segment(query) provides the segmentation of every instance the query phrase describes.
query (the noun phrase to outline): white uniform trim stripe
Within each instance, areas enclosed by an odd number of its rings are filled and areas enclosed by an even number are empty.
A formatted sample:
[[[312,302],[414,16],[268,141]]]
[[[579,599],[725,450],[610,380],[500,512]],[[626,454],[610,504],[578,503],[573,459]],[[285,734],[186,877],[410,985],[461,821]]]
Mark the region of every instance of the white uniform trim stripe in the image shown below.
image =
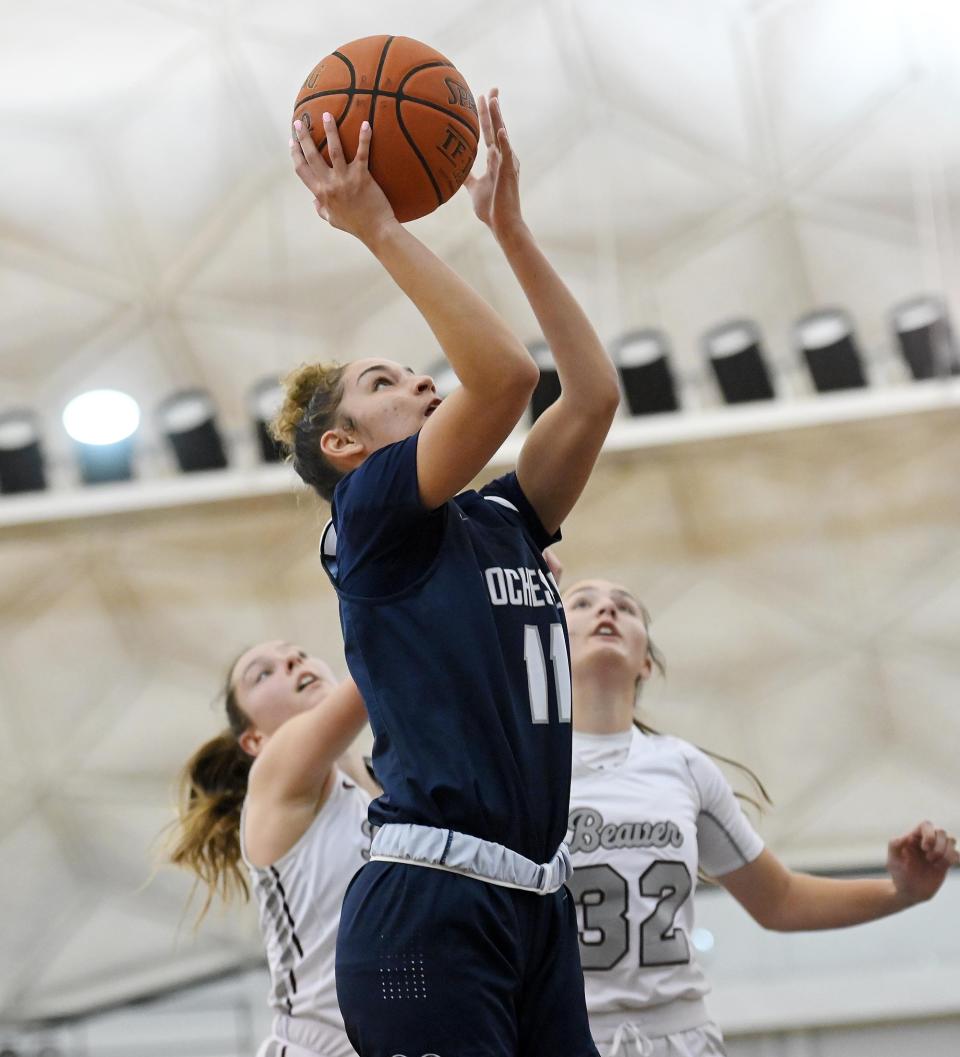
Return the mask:
[[[474,878],[496,886],[541,894],[549,894],[558,890],[560,886],[556,888],[541,890],[524,885],[516,884],[505,881],[485,877],[462,870],[436,863],[429,863],[402,857],[377,854],[371,854],[370,859],[374,861],[392,862],[407,865],[413,865],[424,868],[437,870]]]
[[[320,546],[321,553],[326,557],[335,557],[336,553],[337,533],[331,518],[325,525],[321,535]]]
[[[727,828],[711,811],[701,810],[698,817],[700,819],[707,819],[714,825],[727,840],[734,851],[739,857],[744,865],[752,861]]]
[[[328,575],[333,579],[337,574],[337,533],[331,518],[326,524],[321,534],[319,548],[321,561]]]
[[[491,502],[497,503],[519,514],[518,508],[512,503],[503,497],[490,495],[487,495],[483,498]]]
[[[409,864],[465,875],[499,886],[518,889],[544,895],[557,891],[568,881],[572,873],[570,856],[565,843],[561,845],[549,863],[539,864],[500,844],[450,830],[407,823],[392,823],[379,827],[371,846],[371,859]]]

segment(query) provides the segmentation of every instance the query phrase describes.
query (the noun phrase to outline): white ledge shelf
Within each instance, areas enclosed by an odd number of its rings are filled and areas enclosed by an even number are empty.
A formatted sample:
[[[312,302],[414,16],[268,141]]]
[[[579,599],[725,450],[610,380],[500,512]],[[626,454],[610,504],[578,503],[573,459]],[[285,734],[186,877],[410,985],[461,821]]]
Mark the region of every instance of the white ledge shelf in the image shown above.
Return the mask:
[[[604,446],[604,452],[622,452],[687,444],[747,435],[777,433],[792,430],[960,408],[960,378],[914,383],[898,387],[816,395],[808,398],[683,411],[641,418],[617,418]],[[0,496],[0,528],[216,503],[295,492],[303,486],[288,465],[263,465],[246,469],[230,469],[109,484],[63,488],[28,494]],[[492,460],[493,464],[514,464],[525,437],[519,432],[510,437]]]

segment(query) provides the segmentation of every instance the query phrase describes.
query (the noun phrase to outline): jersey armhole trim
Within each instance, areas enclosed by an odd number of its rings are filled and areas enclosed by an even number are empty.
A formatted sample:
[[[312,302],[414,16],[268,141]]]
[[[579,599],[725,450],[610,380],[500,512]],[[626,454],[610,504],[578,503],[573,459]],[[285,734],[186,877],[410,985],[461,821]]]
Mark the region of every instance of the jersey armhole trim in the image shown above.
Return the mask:
[[[434,573],[443,556],[443,537],[447,530],[447,520],[452,502],[448,501],[431,513],[443,517],[444,521],[440,531],[440,539],[436,552],[425,569],[412,583],[397,591],[384,595],[370,596],[358,595],[348,590],[344,590],[338,579],[339,573],[339,564],[336,558],[337,535],[331,519],[325,527],[321,536],[320,554],[323,565],[335,587],[340,600],[371,607],[400,600],[418,591],[422,586]],[[329,550],[334,551],[332,560],[328,559]],[[332,532],[332,537],[327,535]]]
[[[713,814],[709,811],[702,809],[698,815],[710,820],[725,837],[733,850],[741,861],[741,865],[748,865],[751,861],[722,822]]]
[[[335,583],[338,571],[338,566],[336,553],[337,539],[336,529],[331,517],[327,522],[322,532],[319,547],[322,564],[329,578]]]
[[[500,496],[486,495],[482,497],[487,501],[493,502],[503,506],[518,514],[520,513],[518,507],[508,500]]]

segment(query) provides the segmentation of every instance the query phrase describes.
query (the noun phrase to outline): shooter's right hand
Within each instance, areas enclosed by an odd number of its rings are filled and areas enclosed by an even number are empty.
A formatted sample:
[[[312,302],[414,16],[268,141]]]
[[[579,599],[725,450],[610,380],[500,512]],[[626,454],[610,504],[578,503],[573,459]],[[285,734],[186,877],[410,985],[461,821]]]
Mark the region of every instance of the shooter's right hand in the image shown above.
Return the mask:
[[[316,212],[334,227],[352,234],[369,246],[398,223],[386,195],[370,174],[368,163],[372,129],[367,121],[362,123],[357,151],[353,161],[346,162],[335,121],[330,113],[323,113],[323,129],[331,162],[327,163],[315,144],[310,131],[301,119],[294,122],[294,136],[291,140],[291,155],[297,175],[314,197]]]

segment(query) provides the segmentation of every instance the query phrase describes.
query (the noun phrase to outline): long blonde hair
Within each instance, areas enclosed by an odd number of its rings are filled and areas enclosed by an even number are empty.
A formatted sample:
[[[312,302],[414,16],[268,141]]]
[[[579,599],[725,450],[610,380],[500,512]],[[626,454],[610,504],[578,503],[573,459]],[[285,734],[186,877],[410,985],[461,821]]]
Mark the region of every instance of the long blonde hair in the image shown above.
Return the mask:
[[[197,917],[197,925],[203,919],[216,895],[228,902],[236,895],[245,901],[249,899],[249,886],[241,864],[240,827],[241,812],[253,759],[239,744],[239,736],[250,726],[250,721],[240,708],[230,680],[234,665],[230,665],[224,693],[228,727],[199,747],[185,764],[179,779],[178,812],[169,859],[172,864],[186,868],[195,874],[195,887],[202,883],[206,888],[205,899]]]

